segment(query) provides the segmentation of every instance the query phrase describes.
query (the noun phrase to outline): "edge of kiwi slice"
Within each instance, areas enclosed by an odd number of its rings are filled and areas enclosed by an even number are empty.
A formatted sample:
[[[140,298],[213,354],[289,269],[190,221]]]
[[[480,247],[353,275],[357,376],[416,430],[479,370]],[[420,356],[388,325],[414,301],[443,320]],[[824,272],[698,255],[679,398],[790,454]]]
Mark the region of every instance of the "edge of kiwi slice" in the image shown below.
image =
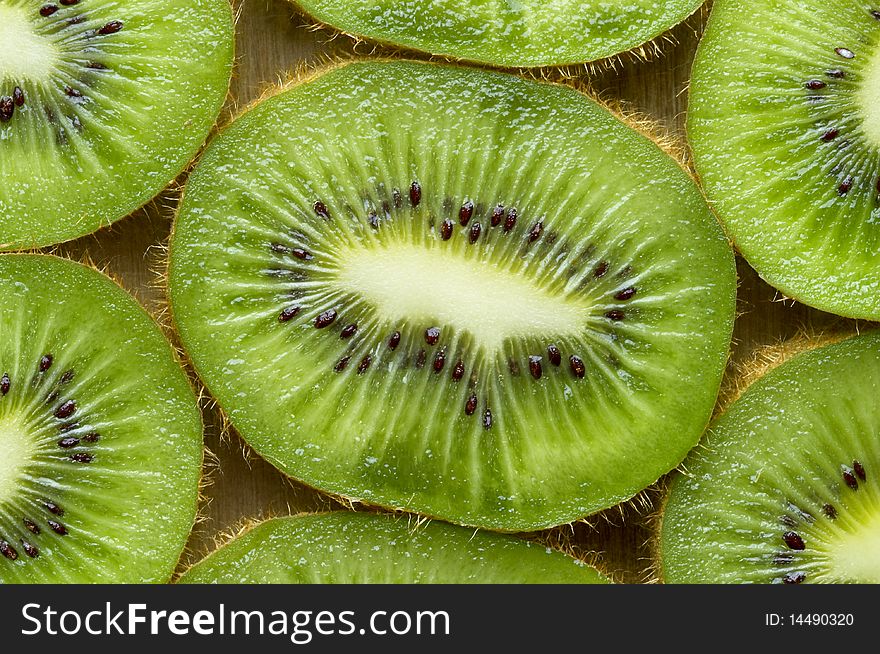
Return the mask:
[[[94,268],[47,254],[1,254],[0,259],[0,533],[0,583],[140,583],[168,581],[178,563],[197,514],[203,461],[202,422],[196,395],[172,345],[147,311],[115,281]]]
[[[593,567],[562,553],[515,537],[468,529],[406,516],[345,511],[276,518],[249,525],[183,573],[177,583],[267,584],[278,583],[336,584],[340,583],[451,584],[604,584],[610,581]]]
[[[666,0],[661,8],[653,0],[635,0],[624,4],[574,0],[556,1],[552,6],[532,0],[502,4],[491,0],[425,0],[421,2],[346,0],[290,0],[293,5],[314,21],[316,28],[327,28],[358,41],[368,40],[386,47],[411,49],[455,61],[470,62],[505,68],[554,67],[608,61],[608,66],[625,55],[643,61],[660,50],[659,39],[672,28],[686,21],[704,6],[706,0]]]
[[[0,59],[0,214],[0,250],[26,250],[71,240],[114,223],[147,204],[187,168],[206,141],[227,98],[234,61],[234,19],[229,0],[69,0],[59,1],[4,0],[0,5],[0,40],[9,54]]]
[[[692,179],[653,142],[596,103],[568,86],[535,82],[505,74],[423,62],[348,62],[255,104],[212,141],[185,187],[169,247],[168,291],[173,319],[195,369],[244,440],[284,473],[336,496],[502,531],[525,531],[563,524],[629,499],[681,462],[709,422],[727,357],[734,313],[736,281],[732,250]],[[376,318],[368,307],[429,299],[437,292],[445,300]],[[368,289],[370,298],[353,297],[350,284]],[[403,285],[387,294],[383,278]]]
[[[880,535],[880,490],[873,472],[880,468],[880,415],[873,400],[880,385],[880,330],[853,336],[840,335],[790,342],[762,353],[760,366],[748,370],[748,379],[756,377],[713,423],[701,448],[695,450],[672,478],[658,516],[654,569],[666,583],[877,583],[880,578],[877,539]]]

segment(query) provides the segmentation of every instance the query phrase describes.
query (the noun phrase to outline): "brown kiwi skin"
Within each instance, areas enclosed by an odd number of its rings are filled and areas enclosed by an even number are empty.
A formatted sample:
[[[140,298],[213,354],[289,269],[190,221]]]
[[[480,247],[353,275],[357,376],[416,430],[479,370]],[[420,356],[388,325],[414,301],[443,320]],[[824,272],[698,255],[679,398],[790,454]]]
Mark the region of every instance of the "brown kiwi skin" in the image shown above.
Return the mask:
[[[827,331],[819,332],[805,328],[789,339],[773,345],[760,346],[753,350],[745,361],[729,365],[713,418],[713,422],[727,411],[732,404],[754,383],[776,368],[802,353],[841,342],[866,331],[860,323],[843,320]],[[660,496],[656,512],[649,517],[651,533],[648,562],[643,571],[647,583],[665,583],[661,541],[663,521],[669,497],[669,482],[673,475],[689,475],[685,462],[667,475],[658,484]],[[705,449],[705,444],[701,441],[696,448]]]
[[[687,149],[658,123],[645,115],[627,108],[623,103],[607,101],[594,92],[586,81],[562,76],[552,79],[538,75],[542,69],[497,69],[496,72],[506,73],[540,83],[572,88],[604,108],[621,123],[645,137],[666,154],[694,181],[694,173],[687,160]],[[388,55],[379,57],[364,57],[353,55],[326,56],[314,63],[303,63],[290,73],[283,82],[267,85],[258,96],[242,108],[227,113],[202,151],[228,126],[266,100],[337,69],[362,62],[383,63],[414,61],[428,65],[449,65],[461,68],[472,68],[465,64],[438,57],[415,60]],[[168,300],[171,269],[170,245],[174,238],[180,209],[186,194],[185,185],[180,192],[170,233],[166,241],[157,247],[152,266],[163,302],[162,315],[167,318],[174,337],[174,344],[191,378],[200,390],[200,397],[207,395],[208,399],[202,404],[219,415],[221,439],[225,440],[237,433],[227,413],[196,373],[194,364],[177,339],[177,323],[173,308]],[[408,513],[404,507],[381,507],[364,500],[322,490],[287,475],[270,460],[264,459],[291,483],[295,483],[352,510],[389,511],[396,513]],[[548,531],[530,532],[538,543],[559,542],[562,549],[579,558],[571,548],[571,539],[552,535],[558,530],[569,529],[576,523],[569,523]],[[656,484],[622,503],[640,511],[651,507],[650,496],[656,492]],[[602,568],[601,560],[587,561],[611,579],[615,576]],[[258,456],[240,437],[245,458]],[[443,520],[437,516],[423,514],[425,518]],[[595,515],[602,515],[616,509],[612,508]],[[575,521],[590,524],[587,519]],[[594,558],[591,552],[587,559]]]

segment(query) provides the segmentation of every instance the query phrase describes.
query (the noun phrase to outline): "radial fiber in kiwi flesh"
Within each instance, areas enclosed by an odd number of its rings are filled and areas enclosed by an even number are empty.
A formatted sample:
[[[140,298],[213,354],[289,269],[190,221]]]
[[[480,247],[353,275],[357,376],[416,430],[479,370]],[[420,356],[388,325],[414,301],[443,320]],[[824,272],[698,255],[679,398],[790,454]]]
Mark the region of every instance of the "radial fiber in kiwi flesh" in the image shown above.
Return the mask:
[[[564,523],[626,500],[677,465],[699,438],[711,415],[731,336],[735,286],[732,251],[691,179],[655,145],[576,90],[504,75],[430,63],[350,63],[268,99],[240,117],[210,145],[186,187],[170,248],[170,298],[181,338],[196,368],[239,432],[257,451],[288,474],[331,493],[499,530],[525,530]]]
[[[31,0],[0,0],[0,175],[0,249],[22,249],[66,241],[91,232],[124,217],[154,197],[188,164],[214,124],[228,90],[233,54],[232,12],[228,0],[65,0],[42,2]]]
[[[550,66],[594,61],[636,49],[684,20],[699,8],[704,0],[631,0],[611,3],[600,0],[555,0],[551,2],[532,0],[500,3],[495,0],[426,0],[418,2],[406,0],[294,0],[297,4],[317,20],[349,34],[440,55],[505,67]]]
[[[419,584],[493,583],[498,584],[602,584],[608,581],[593,568],[561,553],[513,537],[472,530],[437,522],[415,525],[403,516],[336,511],[331,513],[272,519],[255,526],[209,555],[181,576],[180,583],[263,584],[268,583],[342,584],[347,583]]]
[[[697,57],[691,87],[688,128],[697,168],[710,200],[744,256],[768,282],[794,298],[820,309],[851,317],[880,319],[880,0],[771,0],[760,2],[717,0]]]
[[[684,464],[688,474],[675,476],[663,516],[660,546],[663,576],[670,583],[880,583],[880,411],[876,399],[880,390],[880,332],[874,332],[798,355],[755,382],[710,429],[705,447],[695,451]]]
[[[87,267],[54,257],[31,255],[0,255],[0,582],[24,583],[161,582],[169,579],[195,518],[201,462],[201,422],[194,394],[161,331],[136,302],[107,277]]]

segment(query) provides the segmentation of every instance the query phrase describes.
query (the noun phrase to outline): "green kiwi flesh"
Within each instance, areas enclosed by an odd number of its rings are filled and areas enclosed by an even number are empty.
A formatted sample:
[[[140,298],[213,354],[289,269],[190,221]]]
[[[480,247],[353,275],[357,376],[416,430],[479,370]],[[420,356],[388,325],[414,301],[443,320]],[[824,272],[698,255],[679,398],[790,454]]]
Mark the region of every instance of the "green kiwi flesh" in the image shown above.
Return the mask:
[[[735,275],[732,251],[691,179],[656,145],[572,88],[470,69],[413,62],[349,63],[269,98],[241,116],[209,146],[187,184],[170,245],[169,296],[181,340],[199,374],[238,431],[260,454],[289,475],[336,495],[497,530],[522,531],[565,523],[628,499],[677,465],[699,439],[711,415],[728,351],[734,311]]]
[[[180,583],[261,584],[363,584],[604,584],[608,580],[593,568],[575,559],[540,545],[508,536],[466,529],[439,522],[413,523],[403,516],[336,511],[331,513],[272,519],[261,523],[224,545],[188,570],[180,579]]]
[[[416,2],[400,0],[294,0],[297,4],[317,20],[351,35],[454,58],[505,67],[551,66],[595,61],[638,48],[684,20],[699,8],[704,0],[631,0],[611,3],[601,0],[556,0],[550,3],[533,0],[500,3],[495,0],[427,0]]]
[[[764,279],[788,296],[825,311],[856,318],[880,319],[880,64],[880,0],[844,0],[816,2],[805,0],[770,0],[759,2],[717,0],[698,52],[690,88],[688,131],[696,166],[707,195],[743,255]]]
[[[154,197],[189,164],[212,128],[227,94],[233,59],[233,22],[229,0],[75,0],[40,2],[29,0],[0,0],[0,40],[5,52],[0,65],[0,249],[26,249],[62,242],[87,234],[128,215]]]
[[[134,300],[106,276],[85,266],[51,256],[0,254],[0,583],[161,583],[170,579],[195,518],[202,459],[201,420],[194,393],[158,326]]]
[[[660,557],[664,580],[675,583],[880,583],[880,440],[880,406],[875,402],[880,389],[880,332],[873,332],[797,355],[753,383],[710,428],[704,447],[697,449],[685,463],[686,474],[675,475],[662,518]]]

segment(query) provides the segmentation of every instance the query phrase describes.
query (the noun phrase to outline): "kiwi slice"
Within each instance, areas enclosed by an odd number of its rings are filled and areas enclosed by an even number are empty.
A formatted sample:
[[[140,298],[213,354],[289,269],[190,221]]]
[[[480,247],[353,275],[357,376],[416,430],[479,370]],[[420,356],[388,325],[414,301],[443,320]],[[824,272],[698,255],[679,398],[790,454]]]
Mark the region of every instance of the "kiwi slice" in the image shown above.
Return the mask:
[[[439,522],[415,525],[400,516],[339,511],[331,513],[272,519],[256,525],[209,555],[186,572],[180,579],[181,583],[259,584],[274,583],[339,584],[350,583],[419,584],[423,583],[446,584],[477,583],[512,584],[604,584],[608,580],[593,568],[575,559],[537,544],[502,535],[466,529]]]
[[[787,295],[816,308],[850,317],[880,319],[880,140],[880,0],[770,0],[748,3],[737,0],[717,0],[694,66],[689,109],[688,131],[697,168],[709,199],[745,257],[764,279]]]
[[[22,249],[62,242],[90,233],[131,213],[159,193],[191,160],[214,124],[227,94],[233,59],[233,22],[229,0],[69,0],[0,0],[0,40],[5,52],[0,63],[0,249]]]
[[[417,2],[406,0],[294,0],[296,4],[318,21],[351,35],[458,59],[506,67],[552,66],[596,61],[630,51],[637,57],[645,57],[648,51],[642,46],[686,19],[702,5],[705,0],[628,0],[624,2],[608,2],[604,0],[555,0],[549,3],[536,0],[518,0],[514,2],[499,2],[495,0],[424,0]]]
[[[202,458],[201,419],[193,391],[159,328],[137,303],[106,276],[88,267],[51,256],[3,254],[0,258],[0,500],[0,582],[29,583],[163,582],[169,580],[195,518]]]
[[[471,69],[401,61],[349,63],[276,95],[243,114],[211,144],[187,184],[170,245],[170,299],[181,339],[201,376],[244,439],[285,473],[331,493],[385,506],[406,508],[459,523],[514,532],[562,524],[628,499],[677,465],[698,440],[711,415],[728,351],[736,296],[733,253],[693,182],[669,156],[596,103],[571,88]]]
[[[880,583],[880,440],[880,407],[875,400],[880,389],[880,332],[874,332],[794,356],[752,384],[709,431],[705,448],[695,451],[684,464],[688,474],[675,475],[663,515],[660,543],[662,572],[666,581],[676,583]]]

